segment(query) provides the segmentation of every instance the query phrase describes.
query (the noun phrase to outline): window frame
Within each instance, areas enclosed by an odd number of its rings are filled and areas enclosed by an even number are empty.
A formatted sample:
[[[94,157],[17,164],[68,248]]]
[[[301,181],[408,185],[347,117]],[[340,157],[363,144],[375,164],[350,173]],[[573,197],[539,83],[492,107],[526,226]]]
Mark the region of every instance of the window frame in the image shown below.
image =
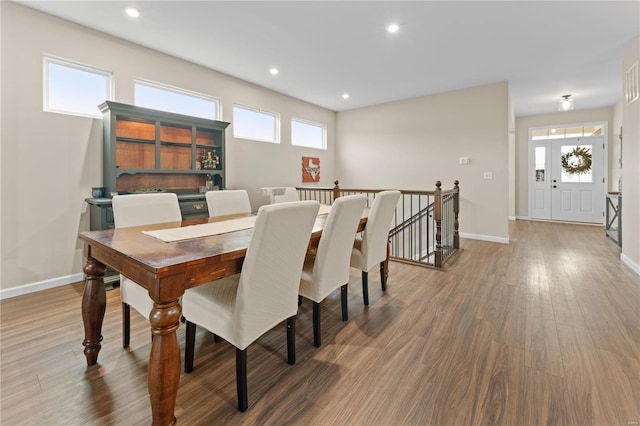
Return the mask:
[[[323,150],[327,151],[327,125],[325,124],[312,121],[296,117],[291,117],[291,145],[294,146],[315,149]],[[302,124],[315,127],[319,127],[322,131],[322,139],[320,147],[316,146],[312,146],[300,144],[296,144],[294,141],[293,132],[293,125],[294,121]]]
[[[134,101],[134,105],[144,108],[156,109],[158,110],[185,115],[191,115],[184,112],[169,111],[155,107],[151,107],[137,104],[136,93],[136,85],[139,84],[154,89],[173,93],[212,102],[215,104],[215,113],[213,118],[209,117],[205,117],[197,116],[201,118],[220,121],[222,116],[222,105],[221,98],[214,96],[167,84],[141,78],[134,78],[133,83]]]
[[[66,110],[56,109],[50,107],[50,80],[49,65],[53,64],[101,76],[106,77],[106,95],[104,99],[95,106],[97,110],[98,105],[106,100],[110,101],[114,99],[115,88],[113,72],[105,69],[52,55],[44,54],[43,59],[43,111],[53,113],[92,118],[97,118],[102,119],[104,115],[98,110],[96,114]]]
[[[236,139],[240,139],[256,141],[277,144],[281,144],[280,130],[281,122],[279,113],[262,109],[257,108],[242,104],[234,103],[233,106],[233,137]],[[274,117],[274,140],[272,140],[261,138],[250,137],[236,134],[236,125],[237,121],[235,117],[235,109],[238,108],[254,112],[255,113],[267,115]]]

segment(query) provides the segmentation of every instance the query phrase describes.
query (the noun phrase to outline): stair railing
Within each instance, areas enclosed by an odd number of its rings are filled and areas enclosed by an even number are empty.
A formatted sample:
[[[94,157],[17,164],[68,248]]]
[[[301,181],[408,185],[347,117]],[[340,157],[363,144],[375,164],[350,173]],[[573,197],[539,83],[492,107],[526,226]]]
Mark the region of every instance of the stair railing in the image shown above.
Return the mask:
[[[396,208],[389,237],[389,259],[434,268],[442,269],[447,260],[460,248],[459,235],[459,181],[455,180],[453,189],[442,190],[440,181],[436,182],[434,191],[401,190],[402,195]],[[297,187],[300,200],[316,200],[323,204],[332,204],[334,200],[341,196],[357,194],[363,194],[367,196],[367,208],[371,205],[380,189],[341,189],[337,179],[333,188],[319,187]]]

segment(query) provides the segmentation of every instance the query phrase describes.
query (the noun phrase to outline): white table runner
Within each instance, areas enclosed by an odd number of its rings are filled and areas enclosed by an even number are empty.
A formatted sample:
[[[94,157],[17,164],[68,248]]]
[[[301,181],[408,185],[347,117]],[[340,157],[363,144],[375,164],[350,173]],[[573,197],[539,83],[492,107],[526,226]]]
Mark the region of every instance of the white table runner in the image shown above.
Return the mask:
[[[221,234],[247,229],[253,228],[256,220],[256,215],[240,218],[211,223],[194,225],[150,231],[142,231],[143,233],[161,240],[165,242],[171,242]]]
[[[158,239],[164,242],[174,242],[184,240],[216,235],[247,229],[253,228],[255,224],[256,216],[245,217],[204,224],[192,225],[184,227],[179,227],[149,231],[141,231],[145,234]],[[332,206],[325,205],[321,205],[319,210],[318,215],[328,214]]]

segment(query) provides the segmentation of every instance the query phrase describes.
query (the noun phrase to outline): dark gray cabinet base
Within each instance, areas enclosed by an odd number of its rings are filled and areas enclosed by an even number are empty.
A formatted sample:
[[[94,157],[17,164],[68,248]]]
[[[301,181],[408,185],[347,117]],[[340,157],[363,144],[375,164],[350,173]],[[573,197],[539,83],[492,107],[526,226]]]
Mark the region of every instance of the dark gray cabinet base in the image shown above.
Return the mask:
[[[112,203],[111,198],[88,198],[84,200],[90,205],[90,231],[109,229],[114,227]],[[178,194],[178,198],[183,219],[184,220],[197,218],[208,217],[208,211],[205,196],[205,194]]]

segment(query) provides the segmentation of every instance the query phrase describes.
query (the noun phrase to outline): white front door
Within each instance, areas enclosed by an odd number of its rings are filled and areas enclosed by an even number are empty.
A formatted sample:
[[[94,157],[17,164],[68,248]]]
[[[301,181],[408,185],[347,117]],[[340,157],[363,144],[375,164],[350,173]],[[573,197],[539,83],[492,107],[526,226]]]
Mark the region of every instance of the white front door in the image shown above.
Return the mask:
[[[555,140],[551,142],[551,219],[556,220],[583,222],[602,223],[604,208],[604,173],[603,156],[604,146],[602,137],[587,137]]]
[[[578,138],[535,140],[531,141],[530,157],[529,202],[531,218],[596,223],[603,223],[604,201],[604,158],[603,137],[584,137]],[[591,167],[585,167],[590,159]]]

